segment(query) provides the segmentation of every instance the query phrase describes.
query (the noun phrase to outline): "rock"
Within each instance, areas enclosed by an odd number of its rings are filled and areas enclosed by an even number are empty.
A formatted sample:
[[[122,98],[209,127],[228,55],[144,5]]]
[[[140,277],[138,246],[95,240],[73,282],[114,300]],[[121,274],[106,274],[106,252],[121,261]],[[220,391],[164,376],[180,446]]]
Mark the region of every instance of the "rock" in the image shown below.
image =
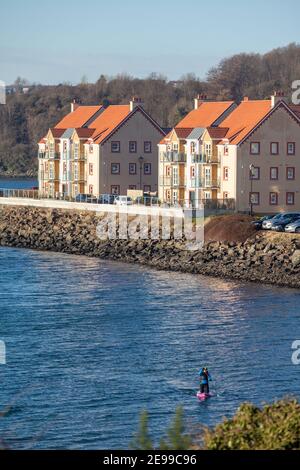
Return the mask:
[[[291,260],[293,267],[298,267],[296,266],[300,265],[300,250],[296,250],[293,254]]]

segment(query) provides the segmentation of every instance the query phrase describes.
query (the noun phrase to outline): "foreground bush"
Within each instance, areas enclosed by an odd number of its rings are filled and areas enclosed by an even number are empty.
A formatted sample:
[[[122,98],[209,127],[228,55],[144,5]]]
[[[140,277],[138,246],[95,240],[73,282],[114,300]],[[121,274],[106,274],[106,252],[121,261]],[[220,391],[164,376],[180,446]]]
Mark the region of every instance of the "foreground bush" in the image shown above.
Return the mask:
[[[204,450],[291,450],[300,449],[300,404],[295,400],[285,399],[263,407],[259,408],[251,404],[242,404],[232,419],[226,419],[220,424],[213,428],[201,428],[200,432],[189,435],[185,433],[182,408],[178,408],[173,421],[168,431],[166,438],[161,439],[160,449],[179,450],[195,449]],[[141,416],[141,423],[133,444],[134,449],[150,449],[154,448],[148,429],[148,415],[144,412]]]

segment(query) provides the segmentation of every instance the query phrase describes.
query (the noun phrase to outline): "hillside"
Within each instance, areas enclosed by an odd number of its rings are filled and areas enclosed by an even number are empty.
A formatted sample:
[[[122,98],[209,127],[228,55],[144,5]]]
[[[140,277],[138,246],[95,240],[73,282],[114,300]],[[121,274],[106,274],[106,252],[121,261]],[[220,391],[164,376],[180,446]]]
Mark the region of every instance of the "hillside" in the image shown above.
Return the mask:
[[[239,101],[244,96],[257,99],[269,97],[275,89],[283,89],[287,97],[291,97],[291,83],[300,77],[300,45],[291,44],[284,48],[276,49],[266,54],[239,54],[223,60],[207,74],[205,81],[201,81],[192,74],[186,75],[178,82],[170,82],[164,77],[153,74],[144,80],[122,75],[110,79],[103,75],[93,84],[82,83],[75,86],[68,84],[60,84],[56,86],[36,85],[23,94],[20,78],[15,83],[18,92],[8,95],[6,106],[0,106],[0,174],[31,174],[36,172],[37,164],[37,143],[50,126],[54,125],[70,108],[70,103],[74,98],[83,104],[110,103],[128,103],[133,94],[142,97],[147,110],[163,127],[171,127],[191,109],[194,97],[198,93],[206,93],[210,99],[233,99]]]

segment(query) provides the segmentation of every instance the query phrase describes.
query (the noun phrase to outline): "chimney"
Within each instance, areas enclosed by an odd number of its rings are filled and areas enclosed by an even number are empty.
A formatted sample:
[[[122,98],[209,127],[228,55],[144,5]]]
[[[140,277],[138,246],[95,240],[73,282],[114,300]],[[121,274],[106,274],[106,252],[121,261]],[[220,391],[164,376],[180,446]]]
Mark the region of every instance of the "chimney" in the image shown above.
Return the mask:
[[[130,111],[134,111],[132,110],[139,106],[142,107],[143,107],[143,103],[141,99],[142,98],[136,97],[134,96],[130,102]]]
[[[274,108],[277,104],[279,102],[285,99],[285,95],[283,91],[275,91],[273,95],[271,97],[271,108]]]
[[[75,111],[79,106],[79,102],[78,104],[74,98],[73,101],[71,103],[71,112]]]
[[[194,108],[195,110],[199,108],[199,105],[203,102],[207,100],[207,95],[203,94],[198,94],[196,98],[194,100]]]

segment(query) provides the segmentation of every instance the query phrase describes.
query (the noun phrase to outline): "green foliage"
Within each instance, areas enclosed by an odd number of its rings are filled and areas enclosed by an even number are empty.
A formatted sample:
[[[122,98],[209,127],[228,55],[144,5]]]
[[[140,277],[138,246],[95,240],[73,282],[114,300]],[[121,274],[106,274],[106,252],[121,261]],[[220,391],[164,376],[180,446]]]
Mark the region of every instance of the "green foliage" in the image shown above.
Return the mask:
[[[160,447],[161,450],[187,450],[191,448],[192,442],[191,437],[185,434],[185,429],[183,415],[183,411],[182,407],[178,407],[176,411],[174,419],[167,433],[167,438],[161,440]]]
[[[148,427],[148,423],[149,419],[147,411],[143,411],[140,417],[139,428],[130,445],[131,448],[135,450],[152,450],[153,448],[152,442],[149,433]]]
[[[217,425],[214,429],[206,431],[204,439],[204,445],[206,449],[211,450],[285,450],[300,449],[300,404],[295,400],[287,400],[282,400],[270,405],[265,406],[261,409],[249,404],[243,404],[232,419],[226,420],[221,424]]]

